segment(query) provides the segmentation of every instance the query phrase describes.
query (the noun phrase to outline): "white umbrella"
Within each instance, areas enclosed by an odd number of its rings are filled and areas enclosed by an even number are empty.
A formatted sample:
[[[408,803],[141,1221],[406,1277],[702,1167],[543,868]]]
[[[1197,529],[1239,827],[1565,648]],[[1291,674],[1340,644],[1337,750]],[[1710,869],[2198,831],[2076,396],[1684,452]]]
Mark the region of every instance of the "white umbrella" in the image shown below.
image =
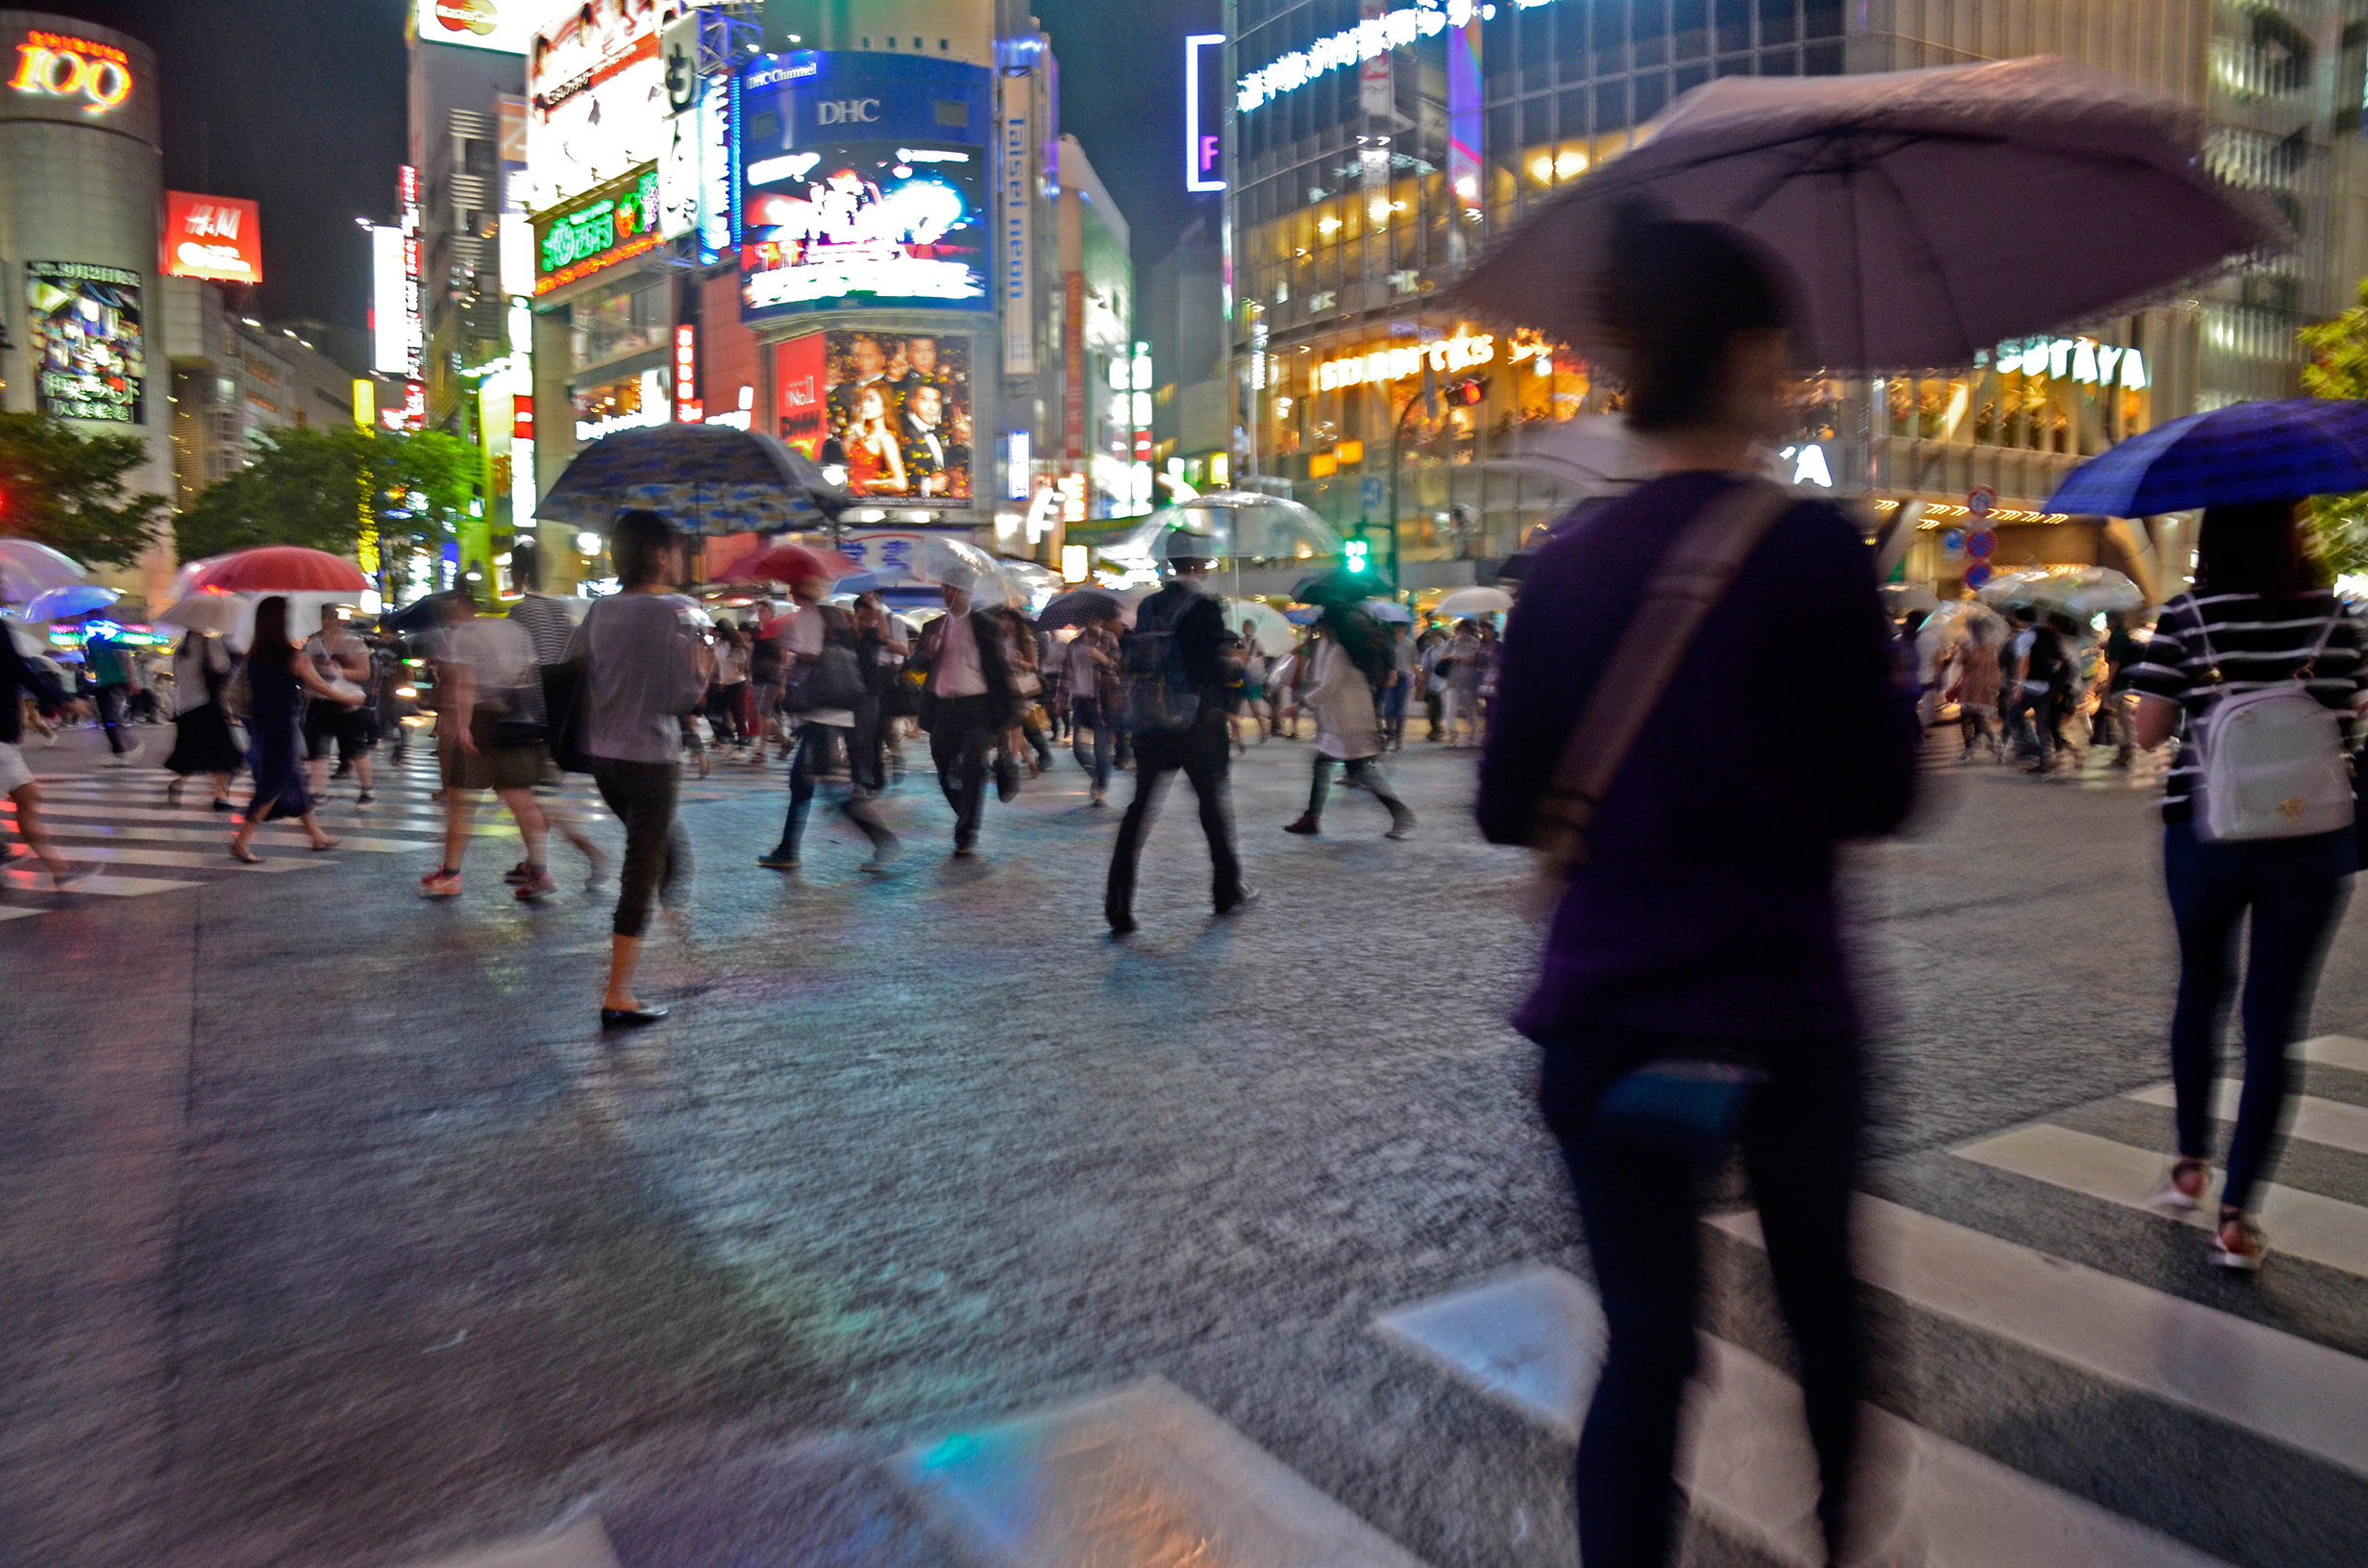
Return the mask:
[[[74,619],[111,606],[122,597],[119,591],[97,584],[78,582],[45,590],[27,602],[20,613],[26,623],[35,624]]]
[[[45,591],[83,582],[87,576],[84,568],[73,559],[54,550],[29,540],[0,537],[0,602],[24,603]]]
[[[1433,608],[1432,614],[1450,619],[1497,614],[1509,611],[1513,604],[1512,597],[1504,591],[1492,587],[1472,587],[1449,594]]]
[[[2098,567],[2062,566],[2025,569],[1994,576],[1977,591],[1980,600],[1991,605],[2026,604],[2065,612],[2084,619],[2100,612],[2128,612],[2144,606],[2145,595],[2130,577],[2115,570]]]
[[[1337,557],[1345,553],[1343,537],[1309,507],[1285,498],[1246,491],[1215,491],[1196,496],[1171,509],[1178,515],[1169,526],[1210,538],[1212,556],[1305,560]]]
[[[1238,631],[1246,624],[1251,627],[1251,634],[1259,651],[1270,658],[1287,654],[1297,642],[1297,633],[1281,612],[1260,600],[1246,599],[1227,599],[1221,601],[1228,628]]]
[[[200,591],[182,600],[153,619],[156,625],[180,626],[191,630],[229,633],[238,629],[245,610],[244,600],[239,595]]]
[[[933,536],[926,541],[916,575],[925,581],[941,584],[950,581],[968,590],[974,607],[991,607],[1014,601],[1013,585],[993,557],[980,549],[960,541]]]

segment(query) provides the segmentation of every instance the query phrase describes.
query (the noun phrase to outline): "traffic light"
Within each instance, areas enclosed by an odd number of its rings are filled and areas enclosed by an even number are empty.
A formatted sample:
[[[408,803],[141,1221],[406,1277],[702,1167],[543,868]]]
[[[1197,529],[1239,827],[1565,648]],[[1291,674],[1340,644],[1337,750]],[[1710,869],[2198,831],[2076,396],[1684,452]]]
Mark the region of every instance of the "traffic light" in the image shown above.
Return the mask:
[[[1369,542],[1360,539],[1344,541],[1344,565],[1347,572],[1354,574],[1366,573],[1369,564]]]
[[[1446,401],[1451,404],[1468,406],[1477,405],[1486,400],[1489,384],[1488,377],[1470,377],[1452,384],[1446,391]]]

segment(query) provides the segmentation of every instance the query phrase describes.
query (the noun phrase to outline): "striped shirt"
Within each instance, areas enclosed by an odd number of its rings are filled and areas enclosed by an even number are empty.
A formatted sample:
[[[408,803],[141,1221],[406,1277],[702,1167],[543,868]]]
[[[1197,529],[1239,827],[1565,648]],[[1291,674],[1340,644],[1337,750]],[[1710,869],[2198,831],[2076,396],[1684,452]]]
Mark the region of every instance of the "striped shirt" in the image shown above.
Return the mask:
[[[533,644],[536,663],[543,665],[563,663],[577,625],[564,605],[556,597],[530,592],[510,607],[507,618],[524,625]]]
[[[2194,721],[2229,695],[2262,690],[2291,681],[2325,635],[2327,643],[2312,666],[2309,692],[2328,708],[2350,710],[2368,682],[2361,625],[2329,591],[2317,590],[2293,599],[2273,599],[2255,593],[2216,593],[2206,587],[2175,598],[2163,607],[2157,629],[2127,674],[2131,689],[2178,703],[2183,714],[2177,762],[2166,777],[2162,815],[2166,823],[2191,820],[2191,794],[2201,770],[2193,740]]]

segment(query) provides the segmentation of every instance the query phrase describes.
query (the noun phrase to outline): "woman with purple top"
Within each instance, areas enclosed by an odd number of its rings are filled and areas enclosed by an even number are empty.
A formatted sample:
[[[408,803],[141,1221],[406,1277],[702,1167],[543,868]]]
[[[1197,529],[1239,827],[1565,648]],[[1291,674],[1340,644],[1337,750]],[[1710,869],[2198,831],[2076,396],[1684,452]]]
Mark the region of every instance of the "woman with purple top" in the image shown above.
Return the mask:
[[[1598,1109],[1610,1088],[1647,1066],[1728,1064],[1751,1090],[1735,1129],[1757,1200],[1778,1300],[1793,1335],[1823,1491],[1817,1511],[1838,1562],[1865,1547],[1846,1507],[1864,1355],[1850,1274],[1846,1218],[1862,1124],[1861,1054],[1833,880],[1838,844],[1896,827],[1911,804],[1917,730],[1911,699],[1895,687],[1870,553],[1842,512],[1804,499],[1771,523],[1695,634],[1604,796],[1555,911],[1538,983],[1516,1021],[1543,1050],[1540,1100],[1573,1186],[1610,1329],[1605,1363],[1577,1452],[1578,1532],[1587,1568],[1655,1568],[1668,1560],[1680,1503],[1673,1473],[1680,1392],[1694,1364],[1705,1154],[1654,1143]],[[1603,285],[1609,320],[1625,348],[1629,429],[1658,455],[1659,478],[1562,528],[1536,555],[1504,639],[1482,775],[1479,821],[1492,843],[1530,844],[1566,747],[1672,538],[1764,463],[1764,450],[1785,436],[1788,366],[1781,269],[1727,229],[1627,213]],[[1802,668],[1819,672],[1816,701],[1769,700]]]

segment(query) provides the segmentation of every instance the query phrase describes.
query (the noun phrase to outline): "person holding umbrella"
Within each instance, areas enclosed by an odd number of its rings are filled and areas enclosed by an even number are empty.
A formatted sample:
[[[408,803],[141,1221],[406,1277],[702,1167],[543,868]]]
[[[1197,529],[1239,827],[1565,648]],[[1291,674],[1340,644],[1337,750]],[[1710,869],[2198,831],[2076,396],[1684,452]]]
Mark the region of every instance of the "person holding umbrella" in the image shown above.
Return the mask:
[[[234,659],[224,638],[216,630],[193,628],[186,632],[173,654],[175,745],[164,765],[176,776],[167,788],[167,804],[178,805],[189,775],[208,772],[212,778],[212,810],[223,812],[233,810],[229,797],[230,779],[243,763],[220,698],[234,669]]]
[[[1539,982],[1515,1021],[1543,1051],[1538,1102],[1563,1155],[1600,1287],[1610,1338],[1575,1462],[1580,1553],[1590,1568],[1654,1568],[1671,1560],[1679,1402],[1696,1355],[1700,1212],[1713,1171],[1739,1142],[1764,1234],[1777,1299],[1794,1343],[1820,1487],[1815,1510],[1835,1561],[1857,1562],[1882,1526],[1851,1504],[1866,1350],[1852,1281],[1848,1218],[1862,1126],[1862,1049],[1840,939],[1834,860],[1841,841],[1888,831],[1906,817],[1917,771],[1913,704],[1895,685],[1871,553],[1844,513],[1746,477],[1788,428],[1788,283],[1783,265],[1730,229],[1629,208],[1595,282],[1616,330],[1630,428],[1658,457],[1661,475],[1540,549],[1511,617],[1486,745],[1477,818],[1489,841],[1541,847],[1554,911]],[[1817,670],[1818,701],[1798,709],[1754,698],[1766,670]]]
[[[333,686],[316,673],[310,660],[299,656],[287,622],[288,600],[273,594],[257,604],[252,646],[243,672],[247,692],[244,715],[251,737],[248,762],[254,784],[250,804],[230,844],[231,857],[248,865],[261,862],[250,847],[256,831],[263,821],[293,817],[301,821],[315,852],[333,848],[338,841],[323,832],[315,817],[315,803],[307,791],[302,755],[302,721],[307,696],[350,704],[363,700],[358,688]]]
[[[1016,720],[1019,700],[1001,625],[988,610],[972,607],[973,593],[983,585],[976,567],[956,561],[941,569],[941,591],[947,613],[928,624],[910,667],[925,672],[923,715],[941,788],[955,814],[953,856],[964,859],[974,855],[988,774],[988,753],[998,736]]]
[[[2162,799],[2164,883],[2179,938],[2181,975],[2169,1034],[2178,1149],[2152,1200],[2165,1210],[2193,1211],[2209,1201],[2221,1014],[2233,981],[2238,926],[2249,933],[2241,1008],[2244,1068],[2208,1256],[2224,1269],[2257,1271],[2268,1248],[2253,1206],[2271,1166],[2290,1080],[2288,1046],[2306,1031],[2318,963],[2343,909],[2357,858],[2356,805],[2345,747],[2368,698],[2361,627],[2329,590],[2302,540],[2297,497],[2368,488],[2368,404],[2335,399],[2241,404],[2162,425],[2081,466],[2049,502],[2109,517],[2203,508],[2194,588],[2171,599],[2128,671],[2134,744],[2149,749],[2180,737]]]
[[[1376,689],[1386,684],[1395,668],[1388,632],[1359,604],[1356,587],[1324,581],[1302,590],[1301,598],[1314,598],[1323,610],[1313,648],[1310,684],[1303,700],[1316,718],[1318,730],[1307,810],[1282,830],[1299,836],[1318,836],[1333,768],[1343,767],[1349,786],[1366,788],[1389,812],[1392,825],[1385,836],[1397,841],[1412,834],[1415,815],[1397,796],[1376,763],[1385,746],[1375,704]]]

